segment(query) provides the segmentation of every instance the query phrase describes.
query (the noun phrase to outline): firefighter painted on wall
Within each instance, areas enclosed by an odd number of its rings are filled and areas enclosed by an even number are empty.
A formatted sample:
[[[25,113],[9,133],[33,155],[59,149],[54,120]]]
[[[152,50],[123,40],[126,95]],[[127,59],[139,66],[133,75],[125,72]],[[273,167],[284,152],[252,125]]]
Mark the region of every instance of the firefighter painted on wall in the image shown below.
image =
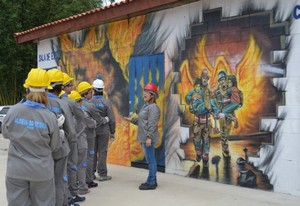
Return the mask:
[[[226,91],[228,90],[227,75],[224,71],[220,71],[218,74],[218,88],[215,92],[215,96],[218,103],[218,106],[221,112],[227,105],[231,102],[229,102],[225,100],[230,99],[230,94]],[[229,135],[231,131],[232,124],[232,120],[229,118],[224,117],[226,118],[219,118],[220,132],[221,138],[222,154],[224,158],[229,158],[231,157],[229,149]]]
[[[194,118],[193,123],[191,128],[192,130],[192,134],[195,152],[196,152],[196,162],[200,163],[202,159],[203,169],[208,168],[209,157],[210,147],[210,140],[212,128],[211,117],[212,119],[212,114],[217,114],[218,112],[217,104],[213,96],[213,92],[209,90],[208,86],[209,76],[206,67],[202,72],[201,76],[196,79],[194,83],[194,88],[186,96],[186,101],[189,105],[189,111],[194,114]]]

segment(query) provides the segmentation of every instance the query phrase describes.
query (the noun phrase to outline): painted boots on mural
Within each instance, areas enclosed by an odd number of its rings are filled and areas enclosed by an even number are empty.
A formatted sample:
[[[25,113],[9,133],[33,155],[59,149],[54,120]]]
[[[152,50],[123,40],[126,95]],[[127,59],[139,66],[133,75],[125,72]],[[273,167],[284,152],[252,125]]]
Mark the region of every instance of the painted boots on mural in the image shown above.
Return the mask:
[[[223,157],[229,159],[231,158],[231,155],[228,149],[224,150],[222,152]]]
[[[231,155],[227,144],[223,144],[222,147],[222,152],[223,158],[230,159],[231,157]]]
[[[203,156],[202,163],[203,161],[203,167],[209,167],[209,154],[208,153],[204,153]]]
[[[200,171],[201,167],[199,163],[200,162],[195,161],[191,168],[190,169],[187,175],[187,177],[196,178],[198,178],[200,175]]]
[[[223,158],[230,159],[231,157],[229,149],[228,141],[228,137],[226,135],[222,135],[221,137],[221,141],[222,151]]]
[[[234,128],[238,128],[239,127],[237,118],[230,114],[229,113],[226,117],[234,123]]]
[[[203,166],[200,178],[208,179],[209,177],[209,153],[205,153],[203,154],[203,158],[202,160]]]

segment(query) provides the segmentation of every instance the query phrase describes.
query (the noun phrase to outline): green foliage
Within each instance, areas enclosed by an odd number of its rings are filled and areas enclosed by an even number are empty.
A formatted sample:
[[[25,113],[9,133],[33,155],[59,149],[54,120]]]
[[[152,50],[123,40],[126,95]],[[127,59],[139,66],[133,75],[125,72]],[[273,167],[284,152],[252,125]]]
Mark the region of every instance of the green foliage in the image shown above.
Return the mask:
[[[102,5],[102,1],[100,0],[50,0],[46,1],[42,0],[18,0],[14,1],[8,0],[0,0],[0,41],[1,39],[0,48],[0,105],[13,104],[19,102],[24,92],[23,85],[25,79],[26,79],[28,71],[32,68],[37,67],[37,44],[29,44],[17,45],[13,35],[16,32],[20,32],[47,23],[80,13],[96,8]]]

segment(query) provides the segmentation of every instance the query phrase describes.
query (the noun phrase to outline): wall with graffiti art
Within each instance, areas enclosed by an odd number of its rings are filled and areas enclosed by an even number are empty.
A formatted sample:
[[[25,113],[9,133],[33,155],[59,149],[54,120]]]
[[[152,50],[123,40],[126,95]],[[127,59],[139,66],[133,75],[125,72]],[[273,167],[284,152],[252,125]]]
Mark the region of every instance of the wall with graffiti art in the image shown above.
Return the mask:
[[[123,117],[132,117],[137,115],[143,103],[142,94],[143,86],[149,82],[157,84],[159,88],[159,97],[157,102],[162,112],[159,124],[160,140],[156,146],[156,154],[159,167],[167,173],[182,175],[195,180],[195,184],[199,183],[198,179],[202,179],[239,186],[292,194],[300,196],[300,163],[299,159],[300,143],[300,94],[300,75],[299,71],[300,59],[300,2],[296,0],[250,0],[228,0],[224,1],[214,0],[203,0],[144,15],[105,24],[44,40],[38,43],[38,66],[44,68],[58,67],[75,78],[76,84],[83,80],[92,82],[100,73],[105,84],[105,94],[112,102],[117,121],[116,140],[109,145],[109,163],[124,165],[142,165],[145,161],[140,144],[136,141],[137,127],[125,121]]]

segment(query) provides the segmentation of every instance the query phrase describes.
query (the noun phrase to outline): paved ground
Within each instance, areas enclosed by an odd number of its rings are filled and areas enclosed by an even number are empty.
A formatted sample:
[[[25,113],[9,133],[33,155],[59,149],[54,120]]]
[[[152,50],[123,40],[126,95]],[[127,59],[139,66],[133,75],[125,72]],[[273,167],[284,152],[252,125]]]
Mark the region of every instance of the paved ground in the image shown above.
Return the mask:
[[[144,181],[147,175],[147,170],[130,167],[126,167],[114,165],[109,165],[110,174],[114,178],[110,181],[99,183],[99,187],[92,189],[90,193],[86,195],[87,200],[80,205],[85,206],[91,206],[100,205],[117,206],[121,205],[128,206],[182,206],[206,206],[210,205],[223,206],[234,206],[238,205],[249,206],[300,206],[300,197],[253,189],[245,188],[202,180],[197,180],[180,176],[162,173],[158,173],[158,189],[151,191],[142,191],[138,190],[139,184]],[[0,205],[7,205],[6,199],[5,182],[5,178],[7,154],[7,149],[8,141],[3,139],[1,134],[0,137]]]

